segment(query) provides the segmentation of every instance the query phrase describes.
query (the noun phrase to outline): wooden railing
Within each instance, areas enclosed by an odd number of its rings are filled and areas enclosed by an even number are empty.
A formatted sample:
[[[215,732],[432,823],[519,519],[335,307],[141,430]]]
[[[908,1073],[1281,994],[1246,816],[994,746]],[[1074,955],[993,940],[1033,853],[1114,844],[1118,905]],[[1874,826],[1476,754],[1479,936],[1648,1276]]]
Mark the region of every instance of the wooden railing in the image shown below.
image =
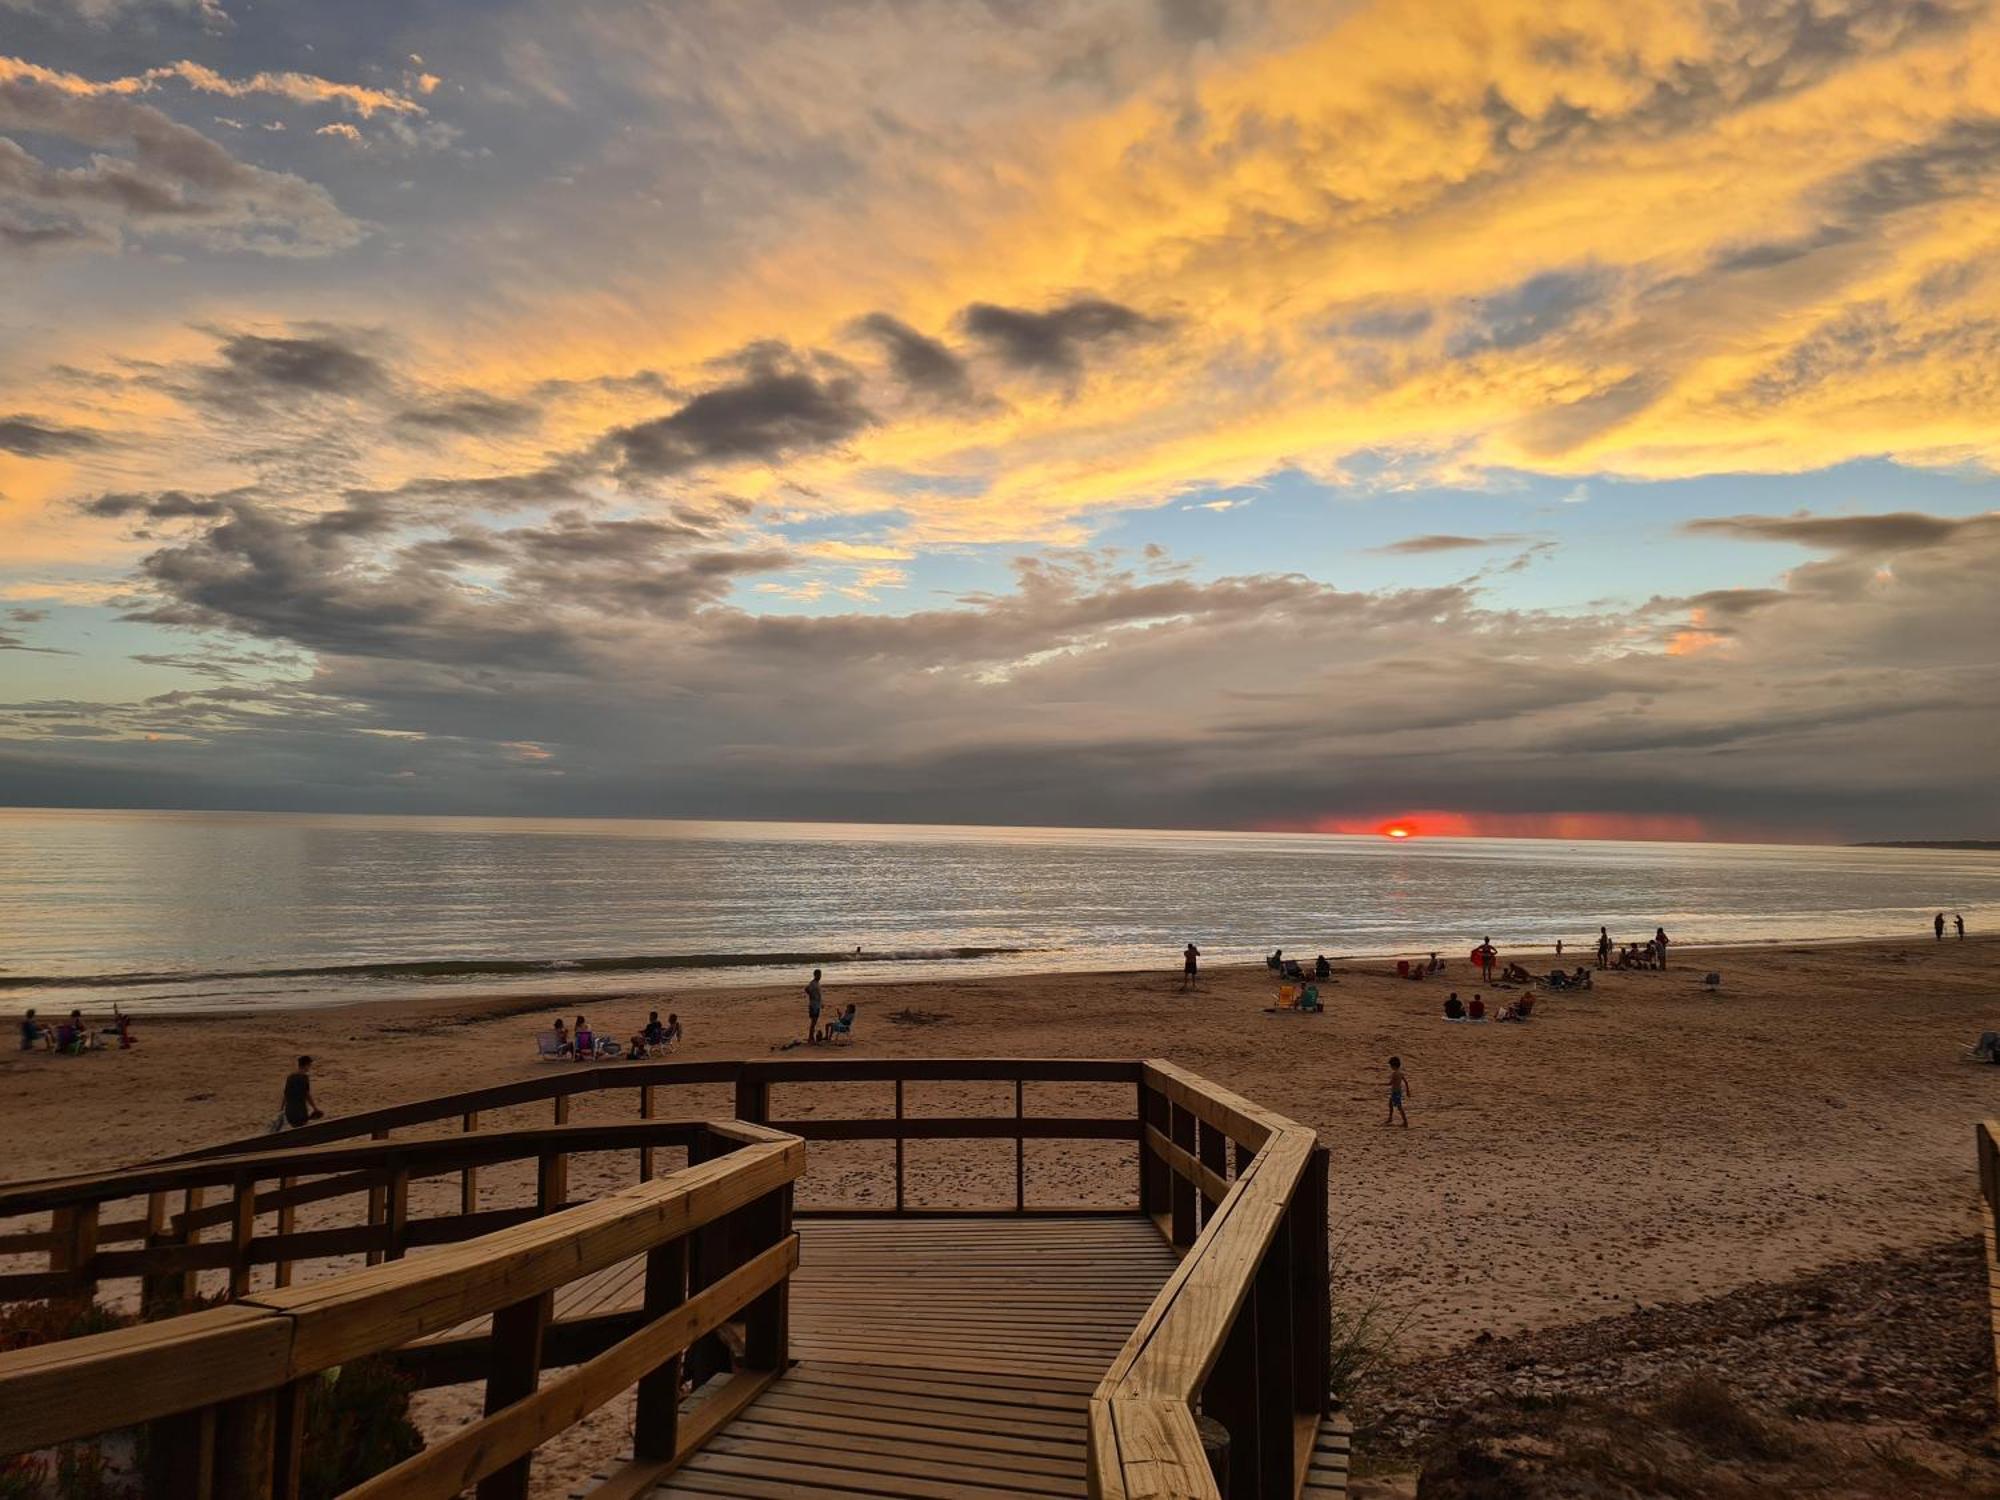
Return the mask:
[[[1996,1402],[2000,1402],[2000,1119],[1978,1122],[1975,1132],[1976,1155],[1981,1196],[1981,1219],[1989,1298],[1989,1318],[1995,1382]]]
[[[754,1397],[788,1363],[788,1279],[799,1258],[790,1218],[793,1184],[805,1166],[803,1142],[757,1127],[719,1121],[708,1128],[734,1149],[650,1182],[443,1250],[298,1287],[251,1294],[225,1306],[0,1356],[0,1455],[145,1424],[175,1500],[289,1500],[298,1492],[306,1382],[349,1360],[394,1349],[484,1317],[491,1320],[475,1367],[485,1376],[485,1416],[345,1494],[348,1500],[442,1500],[476,1484],[480,1500],[521,1500],[534,1449],[636,1384],[635,1458],[619,1482],[631,1494],[669,1470]],[[629,1334],[544,1384],[545,1335],[558,1288],[640,1255],[646,1256],[644,1306]],[[744,1350],[735,1372],[683,1423],[680,1419],[680,1359],[691,1345],[741,1314]]]
[[[1145,1497],[1275,1497],[1295,1494],[1326,1402],[1329,1339],[1327,1154],[1309,1129],[1162,1061],[1051,1059],[844,1059],[611,1064],[380,1110],[287,1133],[230,1142],[126,1170],[0,1188],[0,1217],[47,1211],[50,1229],[0,1237],[0,1251],[47,1251],[49,1270],[0,1277],[0,1298],[85,1290],[112,1276],[137,1276],[170,1293],[205,1271],[226,1270],[236,1307],[272,1312],[348,1284],[349,1275],[287,1290],[291,1264],[310,1257],[357,1253],[388,1264],[353,1275],[390,1276],[569,1221],[567,1167],[573,1152],[636,1151],[640,1185],[589,1205],[591,1211],[645,1191],[659,1150],[686,1147],[691,1171],[720,1150],[732,1161],[757,1141],[893,1141],[894,1205],[881,1213],[1145,1212],[1184,1258],[1104,1377],[1089,1406],[1090,1493],[1111,1500]],[[906,1188],[905,1143],[941,1138],[1013,1142],[1013,1203],[911,1204]],[[1091,1209],[1029,1201],[1026,1145],[1031,1140],[1133,1141],[1138,1170],[1129,1195]],[[656,1321],[650,1291],[646,1311],[536,1329],[561,1361],[596,1369],[590,1391],[632,1364],[600,1366]],[[411,1350],[406,1325],[381,1342],[428,1384],[473,1378],[500,1343],[499,1324],[491,1342],[431,1339]],[[911,1113],[912,1084],[1010,1083],[1013,1110],[988,1116]],[[826,1084],[889,1085],[878,1114],[825,1118],[786,1111],[773,1091]],[[1031,1084],[1122,1085],[1131,1104],[1106,1115],[1030,1115],[1026,1091]],[[738,1123],[657,1119],[661,1088],[729,1084]],[[536,1163],[533,1205],[479,1208],[476,1176],[483,1165],[531,1159]],[[299,1206],[343,1195],[366,1197],[364,1222],[300,1232],[287,1217]],[[409,1213],[411,1182],[454,1173],[460,1175],[460,1213],[418,1219]],[[576,1094],[630,1090],[637,1121],[579,1125],[569,1115]],[[555,1124],[530,1130],[481,1128],[496,1110],[553,1100]],[[137,1196],[148,1204],[143,1217],[106,1220],[104,1205]],[[443,1122],[459,1133],[391,1139],[391,1132]],[[403,1261],[404,1251],[476,1235],[468,1244]],[[272,1292],[250,1292],[252,1267],[276,1267]],[[1982,1182],[2000,1180],[1988,1162],[1991,1140],[1982,1135]],[[202,1231],[226,1225],[227,1243],[201,1243]],[[256,1218],[276,1212],[276,1233],[258,1234]],[[228,1196],[210,1205],[200,1195],[218,1187]]]
[[[1089,1404],[1089,1485],[1098,1500],[1288,1497],[1297,1493],[1327,1400],[1329,1337],[1327,1154],[1310,1130],[1162,1061],[1144,1064],[1140,1100],[1146,1150],[1142,1159],[1142,1207],[1187,1254],[1103,1378]],[[1227,1442],[1204,1442],[1197,1414],[1220,1425]]]
[[[891,1208],[837,1205],[836,1212],[1129,1212],[1134,1203],[1030,1203],[1026,1142],[1038,1140],[1138,1141],[1142,1128],[1134,1114],[1050,1115],[1027,1112],[1029,1084],[1137,1084],[1142,1068],[1136,1061],[1077,1059],[838,1059],[566,1065],[544,1077],[370,1111],[285,1132],[225,1142],[135,1167],[0,1185],[0,1220],[47,1214],[47,1227],[0,1233],[0,1254],[45,1256],[45,1269],[0,1273],[0,1301],[90,1293],[106,1279],[140,1277],[147,1306],[194,1295],[203,1272],[227,1271],[227,1292],[242,1295],[256,1266],[272,1265],[274,1286],[290,1285],[297,1263],[359,1253],[371,1264],[400,1257],[408,1248],[449,1243],[557,1210],[570,1201],[570,1159],[575,1153],[631,1150],[640,1182],[652,1178],[661,1149],[687,1146],[703,1126],[658,1117],[677,1092],[702,1085],[729,1085],[735,1118],[818,1142],[893,1141]],[[911,1203],[906,1162],[908,1143],[951,1139],[1013,1142],[1012,1202]],[[1011,1112],[986,1116],[912,1114],[913,1085],[997,1083],[1011,1092]],[[873,1116],[824,1118],[786,1113],[778,1090],[826,1085],[888,1085]],[[531,1202],[480,1208],[480,1169],[526,1158],[537,1164]],[[579,1094],[625,1093],[637,1118],[633,1123],[574,1124],[571,1112]],[[458,1214],[411,1217],[411,1185],[452,1174],[458,1177]],[[342,1199],[355,1204],[354,1222],[300,1231],[297,1210]],[[535,1129],[493,1128],[500,1110],[549,1104],[553,1124]],[[442,1124],[457,1134],[393,1137],[392,1132]],[[274,1232],[259,1234],[257,1220],[275,1215]]]

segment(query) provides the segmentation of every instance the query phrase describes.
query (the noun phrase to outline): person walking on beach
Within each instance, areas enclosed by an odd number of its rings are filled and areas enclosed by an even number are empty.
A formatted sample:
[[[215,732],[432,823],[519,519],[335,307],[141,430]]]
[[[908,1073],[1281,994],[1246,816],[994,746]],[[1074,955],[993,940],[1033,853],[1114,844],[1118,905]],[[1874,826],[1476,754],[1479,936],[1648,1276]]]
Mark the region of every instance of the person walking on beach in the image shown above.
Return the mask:
[[[1184,951],[1184,962],[1182,990],[1189,990],[1195,987],[1197,979],[1200,951],[1195,943],[1189,942]]]
[[[1936,914],[1934,921],[1934,930],[1936,941],[1942,942],[1945,923],[1945,916],[1941,911]]]
[[[313,1096],[310,1071],[314,1059],[309,1055],[301,1055],[297,1058],[295,1070],[287,1076],[283,1087],[282,1118],[284,1125],[293,1128],[300,1128],[310,1121],[324,1117]]]
[[[1400,1057],[1392,1057],[1389,1061],[1390,1072],[1389,1081],[1389,1099],[1388,1114],[1383,1123],[1385,1127],[1394,1124],[1400,1115],[1403,1127],[1408,1129],[1409,1123],[1403,1100],[1413,1094],[1403,1070]]]
[[[1957,940],[1963,941],[1965,934],[1965,926],[1962,914],[1954,913],[1953,920]]]
[[[820,1041],[820,1020],[823,1006],[822,971],[816,968],[805,990],[808,1003],[809,1026],[807,1039],[810,1044]]]
[[[1602,969],[1608,967],[1612,946],[1612,942],[1608,935],[1608,929],[1601,925],[1597,948],[1597,968]]]
[[[1668,968],[1667,959],[1669,939],[1662,926],[1657,926],[1654,941],[1659,969],[1663,972]]]

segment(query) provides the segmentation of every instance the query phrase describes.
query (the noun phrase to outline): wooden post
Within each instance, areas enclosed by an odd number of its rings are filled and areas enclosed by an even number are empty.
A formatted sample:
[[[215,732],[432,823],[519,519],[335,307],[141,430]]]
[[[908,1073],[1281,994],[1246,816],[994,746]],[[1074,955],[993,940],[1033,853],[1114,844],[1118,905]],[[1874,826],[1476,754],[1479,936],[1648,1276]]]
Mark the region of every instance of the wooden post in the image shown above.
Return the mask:
[[[537,1214],[546,1215],[559,1211],[566,1201],[567,1153],[555,1151],[543,1151],[538,1158],[537,1189]]]
[[[389,1181],[386,1222],[388,1241],[386,1256],[391,1261],[402,1259],[407,1247],[410,1174],[408,1168],[399,1166],[391,1173]]]
[[[277,1391],[261,1391],[224,1402],[216,1410],[214,1453],[214,1500],[267,1500],[272,1495],[276,1441]]]
[[[460,1186],[461,1214],[469,1215],[477,1211],[478,1197],[478,1166],[469,1165],[462,1168],[460,1174]],[[462,1131],[467,1134],[474,1133],[479,1129],[479,1111],[466,1111],[462,1117]]]
[[[1254,1303],[1258,1398],[1256,1417],[1260,1482],[1256,1494],[1269,1500],[1292,1500],[1294,1424],[1299,1402],[1293,1388],[1296,1371],[1290,1227],[1282,1223],[1255,1275],[1251,1298]]]
[[[638,1381],[635,1402],[634,1457],[640,1461],[672,1458],[678,1445],[679,1389],[683,1358],[677,1353]],[[651,1323],[685,1302],[688,1294],[688,1243],[683,1237],[648,1252],[644,1296],[644,1316]]]
[[[370,1227],[380,1227],[386,1220],[386,1173],[378,1173],[376,1182],[367,1189],[367,1222]],[[365,1263],[370,1266],[381,1264],[385,1258],[382,1249],[372,1245],[365,1253]],[[377,1129],[371,1133],[371,1139],[379,1141],[388,1139],[389,1133],[387,1129]]]
[[[197,1185],[184,1189],[182,1227],[177,1237],[182,1244],[193,1246],[201,1240],[203,1230],[193,1222],[193,1215],[204,1205],[205,1189]],[[199,1297],[199,1271],[191,1268],[182,1273],[179,1294],[181,1302],[192,1303]]]
[[[167,1194],[161,1190],[148,1194],[144,1246],[149,1251],[164,1249],[173,1242],[167,1227]],[[175,1297],[176,1279],[173,1275],[150,1272],[141,1279],[141,1318],[149,1317]]]
[[[308,1385],[321,1376],[313,1375],[286,1384],[276,1391],[272,1500],[298,1500],[301,1484]]]
[[[655,1118],[655,1085],[646,1084],[639,1087],[639,1115],[641,1119],[649,1121]],[[648,1145],[641,1147],[639,1155],[639,1177],[642,1182],[651,1181],[655,1175],[655,1147]]]
[[[1171,1239],[1173,1244],[1180,1247],[1191,1246],[1197,1235],[1196,1190],[1192,1182],[1175,1171],[1170,1180],[1171,1224]],[[1192,1155],[1196,1149],[1196,1116],[1177,1104],[1170,1107],[1170,1141]]]
[[[783,1371],[789,1366],[789,1278],[785,1278],[753,1301],[745,1309],[745,1365],[751,1369]],[[782,1241],[791,1233],[793,1185],[789,1182],[742,1210],[748,1242],[737,1260],[738,1265]]]
[[[746,1075],[738,1076],[735,1086],[735,1117],[748,1123],[767,1124],[770,1117],[770,1085],[767,1080]]]
[[[1227,1176],[1228,1139],[1222,1130],[1205,1122],[1198,1122],[1198,1156],[1202,1164],[1220,1176]],[[1200,1194],[1202,1224],[1207,1224],[1221,1200],[1211,1197],[1205,1189]]]
[[[1326,1414],[1329,1402],[1330,1316],[1328,1195],[1329,1152],[1325,1146],[1315,1146],[1288,1213],[1292,1235],[1293,1313],[1295,1321],[1295,1401],[1298,1412]]]
[[[1021,1131],[1020,1123],[1024,1117],[1024,1081],[1017,1077],[1014,1084],[1014,1115],[1017,1125],[1015,1138],[1016,1174],[1016,1212],[1025,1212],[1025,1138]]]
[[[1222,1492],[1229,1497],[1261,1497],[1258,1436],[1259,1391],[1254,1298],[1247,1298],[1233,1322],[1201,1393],[1202,1412],[1222,1424],[1228,1434],[1230,1488]]]
[[[900,1214],[905,1210],[905,1142],[902,1123],[906,1117],[905,1084],[899,1077],[894,1084],[894,1115],[897,1122],[895,1141],[895,1211]]]
[[[254,1178],[238,1177],[233,1186],[228,1294],[233,1299],[246,1295],[250,1289],[252,1267],[250,1255],[255,1228],[256,1183]]]
[[[1142,1212],[1152,1217],[1166,1213],[1169,1207],[1169,1168],[1148,1146],[1142,1128],[1140,1132],[1139,1154],[1140,1166],[1140,1207]],[[1149,1124],[1164,1132],[1170,1127],[1168,1102],[1164,1096],[1152,1090],[1142,1081],[1138,1086],[1138,1116],[1142,1126]]]
[[[276,1232],[280,1237],[289,1236],[294,1232],[296,1223],[296,1206],[284,1202],[277,1211]],[[290,1258],[280,1257],[274,1264],[274,1287],[285,1288],[291,1285],[293,1262]],[[287,1176],[279,1180],[280,1194],[288,1193],[296,1184],[296,1178]]]
[[[556,1211],[567,1202],[569,1153],[563,1150],[555,1154],[553,1169],[549,1168],[544,1158],[544,1179],[538,1186],[538,1210],[544,1214]],[[554,1123],[559,1126],[569,1124],[571,1114],[571,1097],[567,1092],[556,1096],[554,1103]],[[546,1175],[551,1169],[554,1174],[552,1178]]]
[[[56,1236],[49,1253],[49,1270],[71,1273],[80,1294],[94,1295],[95,1281],[92,1264],[96,1255],[100,1210],[100,1203],[92,1202],[55,1210],[52,1215],[52,1228]]]
[[[215,1471],[217,1414],[214,1406],[205,1406],[156,1420],[147,1429],[154,1473],[162,1483],[161,1494],[179,1500],[212,1500],[215,1487]]]
[[[485,1396],[485,1414],[490,1415],[534,1393],[539,1383],[544,1337],[552,1310],[553,1293],[545,1292],[498,1310],[492,1317],[491,1349]],[[527,1500],[532,1455],[526,1455],[479,1482],[476,1492],[477,1500]]]

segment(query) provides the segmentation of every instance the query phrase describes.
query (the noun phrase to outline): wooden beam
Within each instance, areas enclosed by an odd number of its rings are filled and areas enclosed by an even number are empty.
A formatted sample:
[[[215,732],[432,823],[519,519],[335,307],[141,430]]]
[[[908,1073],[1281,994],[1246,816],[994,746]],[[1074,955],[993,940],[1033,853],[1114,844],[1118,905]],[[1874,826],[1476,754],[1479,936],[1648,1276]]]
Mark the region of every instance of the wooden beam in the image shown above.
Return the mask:
[[[343,1500],[446,1500],[478,1481],[480,1500],[514,1500],[513,1494],[492,1481],[513,1471],[534,1449],[574,1425],[724,1321],[753,1297],[784,1280],[797,1265],[798,1241],[792,1235],[603,1354],[545,1386],[495,1405],[489,1388],[489,1415],[426,1448],[423,1452],[344,1494]]]

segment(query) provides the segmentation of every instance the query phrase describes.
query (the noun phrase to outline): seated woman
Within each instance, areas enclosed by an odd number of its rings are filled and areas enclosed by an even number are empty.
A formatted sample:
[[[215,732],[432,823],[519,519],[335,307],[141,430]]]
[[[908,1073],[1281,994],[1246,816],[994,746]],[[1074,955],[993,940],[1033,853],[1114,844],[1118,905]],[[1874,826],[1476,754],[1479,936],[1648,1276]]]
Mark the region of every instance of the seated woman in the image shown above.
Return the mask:
[[[574,1058],[578,1061],[592,1060],[596,1054],[596,1040],[584,1017],[580,1014],[576,1019],[573,1035]]]
[[[1285,960],[1281,970],[1283,977],[1302,981],[1305,977],[1302,967],[1297,960]]]
[[[1447,997],[1443,1007],[1444,1017],[1448,1020],[1463,1020],[1465,1016],[1465,1007],[1454,991]]]
[[[1314,977],[1322,981],[1330,979],[1332,974],[1330,962],[1324,954],[1319,954],[1316,959],[1314,966]]]
[[[663,1051],[671,1051],[677,1047],[683,1036],[683,1030],[676,1013],[670,1012],[660,1039],[656,1045]]]
[[[1468,1019],[1476,1021],[1486,1019],[1486,1007],[1482,997],[1476,993],[1467,1008]]]
[[[1571,979],[1571,988],[1590,989],[1592,986],[1592,977],[1590,972],[1585,966],[1577,966]]]

